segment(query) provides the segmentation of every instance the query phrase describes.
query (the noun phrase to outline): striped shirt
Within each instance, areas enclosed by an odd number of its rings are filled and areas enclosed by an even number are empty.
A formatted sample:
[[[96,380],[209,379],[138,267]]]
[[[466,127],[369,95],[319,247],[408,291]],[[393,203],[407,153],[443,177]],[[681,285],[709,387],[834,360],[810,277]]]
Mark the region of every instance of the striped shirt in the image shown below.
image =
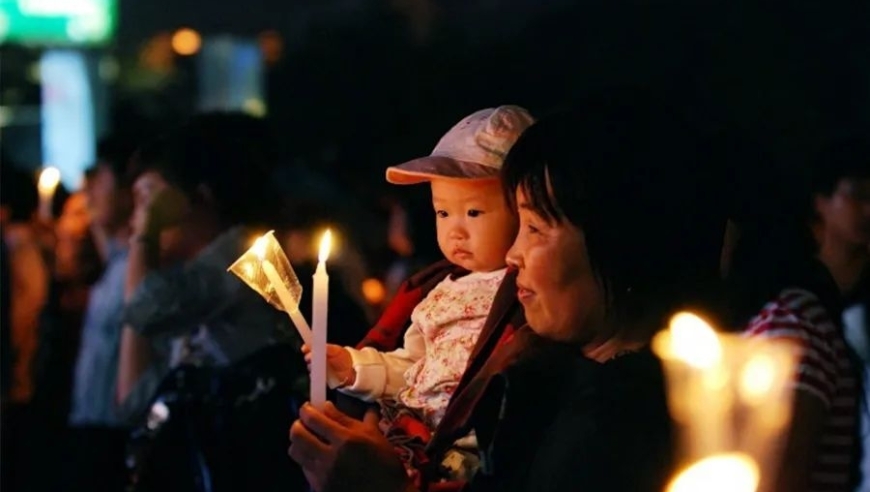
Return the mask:
[[[803,348],[794,382],[795,389],[816,397],[826,406],[827,415],[811,473],[809,491],[836,492],[850,490],[852,471],[858,458],[855,454],[858,406],[855,372],[841,331],[815,295],[805,290],[790,288],[782,291],[776,299],[768,303],[757,316],[750,321],[747,330],[748,335],[765,337],[771,339],[784,339],[796,342]]]

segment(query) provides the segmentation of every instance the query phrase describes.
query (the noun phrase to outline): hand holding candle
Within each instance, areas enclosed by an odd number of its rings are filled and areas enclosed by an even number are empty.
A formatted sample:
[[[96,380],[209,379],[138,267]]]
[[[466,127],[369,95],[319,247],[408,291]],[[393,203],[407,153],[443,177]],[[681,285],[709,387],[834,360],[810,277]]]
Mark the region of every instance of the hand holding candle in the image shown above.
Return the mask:
[[[320,245],[317,268],[313,277],[313,295],[312,318],[313,328],[311,350],[311,375],[310,398],[311,404],[321,409],[326,400],[327,376],[327,363],[326,359],[328,296],[329,277],[326,271],[326,264],[331,248],[331,231],[327,230],[323,235]]]
[[[39,196],[39,214],[40,218],[46,221],[50,221],[53,217],[52,208],[53,199],[60,180],[60,173],[58,169],[54,167],[46,167],[40,174],[37,187]]]

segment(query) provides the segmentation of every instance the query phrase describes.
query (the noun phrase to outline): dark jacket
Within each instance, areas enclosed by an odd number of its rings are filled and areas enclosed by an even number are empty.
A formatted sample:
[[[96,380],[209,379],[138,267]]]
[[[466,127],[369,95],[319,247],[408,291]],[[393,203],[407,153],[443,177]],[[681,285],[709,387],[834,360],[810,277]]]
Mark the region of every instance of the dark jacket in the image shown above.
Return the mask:
[[[476,491],[661,491],[672,471],[673,450],[672,423],[668,414],[662,369],[657,359],[647,350],[622,356],[603,364],[584,358],[577,347],[544,341],[525,328],[497,351],[517,354],[512,363],[491,378],[471,417],[471,423],[477,435],[483,466],[466,490]],[[497,352],[493,359],[505,357]]]

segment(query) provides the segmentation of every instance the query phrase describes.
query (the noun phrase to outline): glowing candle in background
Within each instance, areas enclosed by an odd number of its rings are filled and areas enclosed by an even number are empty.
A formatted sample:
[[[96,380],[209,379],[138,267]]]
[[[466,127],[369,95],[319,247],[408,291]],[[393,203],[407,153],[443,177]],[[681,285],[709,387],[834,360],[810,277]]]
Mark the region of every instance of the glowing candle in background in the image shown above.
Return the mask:
[[[40,174],[37,187],[39,196],[39,214],[40,218],[47,221],[53,219],[52,206],[53,200],[55,193],[60,181],[60,173],[58,169],[54,167],[46,167]]]
[[[793,344],[780,340],[771,340],[731,333],[718,333],[701,317],[689,312],[680,312],[672,318],[668,328],[654,337],[652,347],[663,363],[666,377],[669,410],[677,426],[678,444],[677,452],[680,469],[667,490],[671,492],[708,491],[753,492],[773,480],[780,464],[782,435],[790,421],[793,393],[791,389],[798,353]]]
[[[759,482],[759,470],[754,460],[750,457],[741,453],[717,454],[716,455],[705,458],[693,464],[677,475],[668,488],[666,492],[753,492],[757,489]]]

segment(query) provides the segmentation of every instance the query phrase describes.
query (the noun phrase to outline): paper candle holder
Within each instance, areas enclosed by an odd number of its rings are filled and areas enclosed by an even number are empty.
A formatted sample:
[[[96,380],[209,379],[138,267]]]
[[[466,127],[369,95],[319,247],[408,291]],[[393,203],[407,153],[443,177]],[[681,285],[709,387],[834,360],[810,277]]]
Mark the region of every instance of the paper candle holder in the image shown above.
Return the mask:
[[[287,257],[274,235],[273,230],[257,239],[253,245],[227,269],[237,276],[246,284],[262,296],[265,300],[278,309],[290,313],[298,312],[298,308],[303,290],[302,286]],[[269,262],[287,291],[284,296],[279,293],[264,270]],[[289,298],[290,304],[285,306],[282,297]]]

